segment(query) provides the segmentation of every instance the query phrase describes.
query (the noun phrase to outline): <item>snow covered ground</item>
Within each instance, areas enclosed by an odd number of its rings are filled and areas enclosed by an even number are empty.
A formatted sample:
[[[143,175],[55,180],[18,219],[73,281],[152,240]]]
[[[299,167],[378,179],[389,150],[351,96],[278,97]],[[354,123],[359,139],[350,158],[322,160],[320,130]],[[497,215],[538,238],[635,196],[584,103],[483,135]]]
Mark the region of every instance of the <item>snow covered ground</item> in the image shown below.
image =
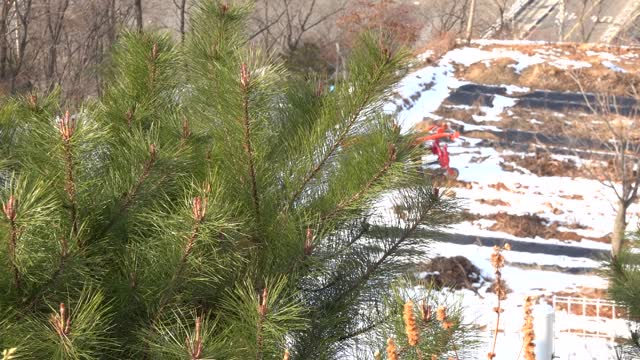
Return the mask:
[[[504,212],[515,215],[535,214],[551,222],[556,221],[562,224],[580,224],[582,228],[571,230],[586,238],[579,241],[521,237],[489,229],[496,221],[486,219],[462,222],[446,230],[451,233],[546,244],[554,244],[598,250],[608,250],[611,246],[605,242],[586,239],[603,237],[611,231],[615,214],[613,190],[596,180],[558,176],[541,177],[521,168],[519,172],[505,170],[500,164],[507,155],[528,155],[505,149],[498,149],[485,145],[478,139],[463,136],[448,146],[451,152],[451,165],[460,171],[459,179],[471,183],[471,188],[458,187],[451,189],[461,198],[467,211],[481,216]],[[637,54],[616,55],[601,51],[591,51],[588,55],[592,62],[568,58],[564,52],[547,47],[525,52],[501,47],[482,49],[477,46],[494,44],[485,41],[481,44],[455,49],[444,55],[435,65],[422,68],[408,75],[397,88],[398,99],[386,107],[387,111],[399,111],[399,120],[406,131],[426,118],[464,127],[468,131],[501,131],[498,121],[517,102],[508,95],[529,91],[529,89],[506,84],[508,91],[506,96],[496,96],[491,106],[480,107],[482,115],[474,115],[473,120],[487,125],[471,124],[457,118],[444,118],[436,113],[451,92],[460,86],[470,83],[456,77],[456,68],[507,57],[514,60],[513,67],[517,73],[532,65],[546,63],[558,68],[588,68],[595,60],[615,72],[625,71],[619,64],[637,56]],[[497,359],[517,359],[522,343],[519,331],[522,325],[524,297],[531,295],[551,298],[555,292],[575,293],[577,297],[585,289],[606,289],[608,282],[594,271],[603,265],[595,259],[513,251],[504,252],[507,263],[502,276],[512,291],[503,305],[505,310],[498,340]],[[614,358],[611,341],[604,338],[585,338],[575,335],[559,334],[560,325],[556,325],[555,353],[559,359],[605,359]],[[483,289],[479,290],[483,298],[468,290],[459,291],[460,299],[466,308],[466,318],[485,330],[488,340],[495,325],[495,314],[491,310],[496,304],[496,296]],[[466,256],[490,278],[493,273],[490,262],[491,247],[472,244],[462,245],[436,241],[429,246],[432,256]],[[628,337],[627,325],[624,320],[594,322],[556,310],[556,323],[569,328],[590,330],[594,327],[605,328],[613,336]],[[539,269],[546,265],[556,265],[562,268],[578,268],[595,270],[587,273],[569,273]],[[640,206],[635,203],[630,210],[629,231],[637,229]],[[489,349],[488,345],[480,351],[478,358],[485,358]],[[489,205],[486,200],[502,200],[503,205]],[[581,159],[575,158],[576,163],[580,165]],[[505,187],[495,185],[501,182]]]

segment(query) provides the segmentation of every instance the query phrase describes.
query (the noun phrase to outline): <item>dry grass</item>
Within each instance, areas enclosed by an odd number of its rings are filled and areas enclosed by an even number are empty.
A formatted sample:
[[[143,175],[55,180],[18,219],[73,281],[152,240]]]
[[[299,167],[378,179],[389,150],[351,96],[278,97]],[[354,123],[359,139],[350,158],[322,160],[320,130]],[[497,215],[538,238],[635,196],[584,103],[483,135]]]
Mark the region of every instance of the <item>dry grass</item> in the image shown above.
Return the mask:
[[[609,236],[595,237],[582,236],[573,231],[566,231],[560,230],[560,227],[577,230],[587,228],[583,225],[574,223],[570,224],[564,224],[557,221],[552,222],[536,214],[516,215],[503,212],[498,213],[487,215],[465,214],[465,220],[470,221],[481,219],[486,219],[496,221],[488,230],[503,232],[515,236],[523,238],[534,238],[538,237],[546,239],[557,239],[563,241],[574,241],[581,242],[583,239],[606,243],[610,242]]]
[[[475,200],[482,204],[484,204],[492,206],[511,206],[508,202],[498,199],[488,199],[490,200],[482,199],[478,199],[480,200]]]
[[[417,48],[414,52],[417,55],[430,51],[431,55],[424,61],[428,64],[431,64],[435,62],[443,56],[443,55],[457,47],[456,36],[452,33],[446,32],[432,37],[430,41],[425,45]]]
[[[517,171],[518,169],[512,166],[511,163],[528,170],[532,173],[538,176],[544,177],[557,176],[576,178],[576,177],[602,181],[606,181],[611,180],[616,181],[620,181],[616,167],[612,159],[607,161],[578,166],[573,160],[569,159],[560,160],[552,158],[547,152],[540,152],[530,156],[510,155],[503,155],[502,158],[507,162],[500,165],[506,171]]]
[[[462,77],[465,79],[481,84],[495,85],[510,84],[517,84],[519,81],[519,77],[512,65],[517,64],[512,58],[499,58],[492,61],[490,65],[488,66],[483,62],[473,64],[463,70]]]
[[[632,55],[640,55],[640,50],[635,49],[573,44],[565,44],[537,45],[500,45],[480,46],[484,50],[490,50],[498,48],[518,51],[527,55],[553,54],[554,58],[588,62],[592,66],[578,69],[566,69],[557,67],[547,63],[535,64],[524,69],[521,73],[516,73],[512,66],[516,62],[510,58],[499,58],[486,62],[475,63],[468,67],[457,66],[457,74],[462,78],[479,84],[496,85],[509,84],[539,89],[558,91],[570,91],[575,92],[580,90],[576,79],[590,92],[605,92],[617,95],[629,95],[632,87],[640,88],[640,71],[638,67],[638,61]],[[615,64],[628,72],[617,72],[601,64],[604,59],[588,51],[609,53],[619,57]]]
[[[556,67],[545,63],[530,66],[524,69],[519,76],[518,80],[515,84],[528,87],[535,89],[541,89],[559,91],[576,91],[579,89],[578,85],[571,77],[568,71]]]

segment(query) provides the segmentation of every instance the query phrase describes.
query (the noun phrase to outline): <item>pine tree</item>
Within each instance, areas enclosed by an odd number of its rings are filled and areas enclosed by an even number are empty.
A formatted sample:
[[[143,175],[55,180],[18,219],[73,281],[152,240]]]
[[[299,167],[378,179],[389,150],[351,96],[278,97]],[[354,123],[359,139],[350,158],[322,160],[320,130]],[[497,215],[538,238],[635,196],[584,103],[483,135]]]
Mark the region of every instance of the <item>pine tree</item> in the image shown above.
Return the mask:
[[[608,265],[609,269],[609,296],[618,303],[626,307],[627,317],[632,322],[629,322],[631,337],[629,342],[622,348],[625,354],[631,358],[640,356],[640,254],[632,246],[636,246],[640,233],[630,235],[627,243],[631,248],[625,250],[617,257],[610,260]]]
[[[389,304],[394,292],[389,284],[407,271],[409,265],[423,257],[424,241],[412,236],[416,229],[436,229],[452,221],[456,206],[419,178],[414,159],[422,154],[410,135],[403,134],[382,106],[410,62],[410,54],[381,34],[364,34],[348,62],[349,76],[330,87],[315,79],[292,74],[266,54],[248,46],[244,31],[249,8],[209,0],[201,2],[193,13],[192,29],[184,44],[176,44],[169,35],[124,33],[112,52],[101,97],[69,114],[58,92],[4,100],[0,110],[0,200],[3,204],[0,257],[4,271],[0,272],[0,348],[26,359],[281,359],[287,348],[292,359],[342,359],[357,342],[383,344],[390,319],[397,321],[398,306]],[[381,211],[393,205],[395,212]]]

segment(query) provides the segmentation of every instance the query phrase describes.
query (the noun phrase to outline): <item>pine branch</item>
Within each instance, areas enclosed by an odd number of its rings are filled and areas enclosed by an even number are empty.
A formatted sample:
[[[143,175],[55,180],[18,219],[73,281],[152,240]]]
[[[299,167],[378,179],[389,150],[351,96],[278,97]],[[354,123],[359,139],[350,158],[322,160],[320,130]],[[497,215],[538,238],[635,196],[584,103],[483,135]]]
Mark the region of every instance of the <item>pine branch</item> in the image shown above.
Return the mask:
[[[150,157],[145,162],[143,166],[143,171],[131,188],[121,200],[116,214],[112,215],[109,221],[101,230],[95,239],[101,239],[116,223],[120,216],[126,213],[132,204],[140,189],[149,176],[151,171],[157,160],[157,152],[155,144],[150,144]]]
[[[375,329],[380,326],[387,323],[390,320],[391,316],[387,316],[366,326],[358,329],[357,330],[344,335],[338,337],[337,341],[342,342],[364,334],[370,331]]]
[[[289,201],[286,209],[291,208],[302,194],[311,180],[313,180],[320,171],[339,148],[355,125],[358,119],[362,113],[374,98],[376,86],[381,79],[384,73],[384,66],[378,66],[372,80],[368,85],[370,86],[369,91],[366,92],[364,97],[353,113],[350,116],[347,121],[346,125],[332,144],[329,149],[320,160],[305,177],[302,182]]]
[[[258,194],[258,187],[254,162],[255,162],[251,136],[249,112],[249,95],[250,75],[247,69],[247,65],[243,63],[241,67],[241,82],[240,80],[242,95],[243,119],[244,141],[243,145],[248,158],[249,166],[249,173],[252,189],[252,196],[254,208],[254,212],[256,217],[256,223],[260,225],[260,204]]]
[[[365,226],[364,222],[356,234],[352,236],[348,242],[341,247],[345,250],[339,251],[337,255],[349,248],[359,240],[366,234],[368,230],[368,226]],[[312,293],[316,293],[324,291],[336,285],[341,279],[335,277],[334,279],[321,287],[316,289],[307,289],[301,288],[301,290],[306,291]]]
[[[72,252],[68,252],[61,256],[59,260],[59,265],[47,281],[42,284],[39,289],[35,291],[33,296],[30,297],[28,302],[26,302],[26,309],[31,309],[35,307],[39,302],[41,298],[50,287],[56,284],[59,277],[64,273],[66,267],[67,261],[75,254]]]
[[[394,144],[389,144],[389,159],[383,166],[367,183],[362,189],[350,197],[349,199],[341,201],[330,213],[322,217],[321,222],[326,222],[335,218],[343,210],[356,203],[365,196],[372,187],[376,185],[391,168],[397,158],[397,151]]]
[[[206,198],[197,197],[193,199],[192,208],[193,220],[194,220],[190,234],[185,245],[180,259],[178,263],[178,267],[174,273],[170,281],[167,289],[161,298],[155,318],[152,322],[152,327],[158,321],[164,309],[169,303],[178,285],[178,283],[187,265],[188,258],[191,254],[196,241],[200,233],[201,226],[206,214],[208,202]]]
[[[70,215],[72,227],[71,235],[74,239],[78,234],[79,229],[78,218],[78,207],[76,197],[76,186],[74,178],[74,162],[71,141],[76,129],[76,120],[71,118],[69,112],[67,111],[61,120],[58,125],[62,141],[65,167],[65,191],[67,194],[70,204]],[[63,237],[61,242],[62,246],[61,256],[64,256],[68,250],[68,244],[65,236]]]
[[[422,210],[420,216],[413,223],[410,227],[405,229],[400,237],[389,248],[385,250],[381,257],[371,265],[367,269],[363,275],[354,283],[344,291],[342,293],[334,302],[338,302],[342,299],[365,284],[386,261],[389,257],[393,256],[396,252],[415,232],[420,224],[421,224],[425,221],[427,216],[433,208],[435,203],[430,201],[428,208]]]

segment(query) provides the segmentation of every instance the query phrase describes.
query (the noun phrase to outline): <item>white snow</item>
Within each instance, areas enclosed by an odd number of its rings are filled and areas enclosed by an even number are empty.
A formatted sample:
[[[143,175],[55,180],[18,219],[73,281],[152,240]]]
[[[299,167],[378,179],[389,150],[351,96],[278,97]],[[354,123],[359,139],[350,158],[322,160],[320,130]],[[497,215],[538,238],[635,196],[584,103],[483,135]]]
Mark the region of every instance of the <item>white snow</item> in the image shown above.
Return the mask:
[[[616,72],[624,73],[628,72],[626,70],[615,64],[610,61],[605,61],[602,61],[602,65]]]
[[[519,93],[526,93],[531,91],[531,89],[527,87],[522,87],[514,85],[508,84],[510,85],[500,85],[505,88],[506,88],[506,93],[509,95],[513,95]]]
[[[458,80],[454,75],[454,70],[451,63],[441,63],[437,66],[424,68],[412,73],[403,79],[398,86],[398,94],[403,98],[407,99],[417,92],[422,92],[421,96],[417,101],[412,104],[412,108],[407,111],[402,111],[398,116],[398,121],[404,132],[408,131],[427,116],[434,116],[433,112],[437,110],[442,102],[449,96],[450,90],[468,83]],[[389,104],[384,108],[388,112],[394,112],[396,107],[402,104],[394,103],[396,104]],[[434,85],[423,93],[421,84],[434,82]]]
[[[614,61],[619,59],[618,57],[610,53],[588,50],[584,53],[588,56],[591,56],[598,57],[602,59],[610,60]]]
[[[501,121],[501,115],[506,108],[514,106],[517,102],[517,100],[513,98],[499,95],[495,95],[491,107],[485,107],[483,106],[479,108],[485,115],[473,115],[473,119],[478,122],[491,121]]]
[[[506,155],[534,155],[480,146],[481,140],[463,136],[450,146],[451,166],[460,170],[459,180],[470,182],[472,189],[457,187],[452,189],[462,201],[462,206],[472,213],[482,215],[494,214],[500,211],[515,215],[535,214],[551,222],[558,221],[558,231],[572,231],[584,238],[580,241],[562,241],[557,239],[525,238],[490,230],[494,220],[484,219],[459,223],[445,230],[447,233],[496,238],[527,243],[552,244],[595,250],[609,250],[610,244],[587,239],[602,237],[610,232],[615,213],[615,194],[612,189],[595,180],[557,176],[541,177],[515,165],[522,173],[506,171],[500,165]],[[420,92],[419,97],[398,114],[404,132],[427,117],[463,127],[467,130],[501,132],[500,126],[470,124],[458,119],[444,119],[434,114],[453,90],[470,82],[456,78],[455,66],[468,66],[481,62],[490,66],[493,59],[510,58],[514,60],[514,69],[519,72],[532,65],[545,63],[563,69],[585,68],[592,65],[585,61],[568,60],[563,52],[550,49],[535,49],[531,55],[505,48],[482,49],[477,47],[465,47],[455,49],[444,55],[436,65],[417,70],[406,77],[396,91],[406,100]],[[586,288],[607,288],[607,281],[594,271],[603,265],[594,259],[514,251],[504,252],[507,263],[502,276],[513,291],[503,303],[505,311],[498,338],[497,359],[515,359],[518,355],[522,342],[519,331],[522,324],[522,307],[525,295],[550,295],[559,291],[573,292]],[[496,304],[496,295],[487,293],[485,287],[478,289],[484,300],[470,290],[456,291],[456,295],[464,307],[466,319],[479,326],[486,326],[487,345],[480,350],[478,358],[485,358],[496,316],[491,310]],[[563,359],[583,359],[582,354],[589,352],[597,359],[608,359],[611,353],[611,345],[607,340],[597,338],[586,341],[571,335],[557,333],[556,352]],[[430,256],[465,256],[481,269],[485,276],[494,276],[489,260],[493,248],[481,244],[463,245],[434,241],[429,245]],[[506,84],[506,96],[498,95],[494,97],[492,105],[479,108],[485,114],[472,116],[476,122],[498,122],[502,116],[512,116],[509,108],[515,106],[517,100],[509,95],[527,92],[531,89]],[[587,51],[587,56],[598,56],[604,65],[615,71],[617,66],[613,62],[635,54],[617,56],[604,52]],[[571,327],[591,329],[594,323],[556,312],[559,320]],[[473,46],[494,45],[544,44],[539,42],[476,40]],[[629,212],[629,230],[635,230],[640,218],[640,204],[633,204]],[[585,274],[572,274],[559,271],[543,270],[543,266],[595,270]],[[611,327],[623,336],[627,333],[623,323],[611,321],[594,325],[603,328]],[[504,207],[479,203],[481,199],[487,200],[498,199],[507,203]],[[587,162],[577,157],[553,155],[556,160],[570,159],[581,165]],[[396,102],[387,106],[390,112],[405,104]],[[500,190],[490,187],[500,182],[509,190]],[[539,125],[543,122],[532,117],[524,120]],[[568,228],[572,224],[584,225],[585,229]],[[388,198],[378,205],[390,207]],[[423,92],[423,84],[433,84]],[[528,265],[524,269],[515,263]]]
[[[591,67],[591,64],[585,61],[581,61],[565,59],[559,59],[551,62],[551,65],[561,69],[575,69],[586,68]]]

